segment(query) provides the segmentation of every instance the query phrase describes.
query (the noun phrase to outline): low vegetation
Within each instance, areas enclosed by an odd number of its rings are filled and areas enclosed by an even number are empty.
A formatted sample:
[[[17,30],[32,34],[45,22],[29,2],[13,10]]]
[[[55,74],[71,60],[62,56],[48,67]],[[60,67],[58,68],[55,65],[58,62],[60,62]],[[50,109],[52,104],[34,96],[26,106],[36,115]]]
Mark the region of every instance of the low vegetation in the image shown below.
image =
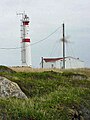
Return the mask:
[[[80,114],[82,119],[86,120],[90,120],[90,75],[90,71],[89,69],[81,70],[69,70],[57,72],[53,71],[53,70],[41,72],[12,72],[11,68],[6,70],[8,71],[0,71],[0,76],[3,76],[7,78],[12,81],[16,82],[20,87],[25,94],[27,95],[28,99],[6,98],[8,99],[6,99],[0,98],[0,120],[72,120],[72,119],[76,113],[77,118],[78,117],[80,112]],[[9,71],[11,70],[11,72],[8,72],[9,69]],[[0,70],[2,68],[1,66]]]

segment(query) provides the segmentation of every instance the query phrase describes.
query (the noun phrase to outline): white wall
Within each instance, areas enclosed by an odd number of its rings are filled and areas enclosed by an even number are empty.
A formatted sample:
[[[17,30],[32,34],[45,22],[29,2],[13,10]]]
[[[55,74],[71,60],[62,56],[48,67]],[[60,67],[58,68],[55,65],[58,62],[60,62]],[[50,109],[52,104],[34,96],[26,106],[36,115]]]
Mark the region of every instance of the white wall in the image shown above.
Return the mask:
[[[84,62],[78,59],[73,58],[69,57],[71,58],[66,58],[65,61],[66,65],[65,63],[65,67],[66,69],[75,68],[84,68]],[[62,68],[63,66],[63,61],[59,60],[58,60],[54,62],[45,62],[44,60],[43,67],[46,68]]]
[[[84,62],[78,59],[70,58],[66,58],[66,67],[67,69],[72,68],[84,68]]]

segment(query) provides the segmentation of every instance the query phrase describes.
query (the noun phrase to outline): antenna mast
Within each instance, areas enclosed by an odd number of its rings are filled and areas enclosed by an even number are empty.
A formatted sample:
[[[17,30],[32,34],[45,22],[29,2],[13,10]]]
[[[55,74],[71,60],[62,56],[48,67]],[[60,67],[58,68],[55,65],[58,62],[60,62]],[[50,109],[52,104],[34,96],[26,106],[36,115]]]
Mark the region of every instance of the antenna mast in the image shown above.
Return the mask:
[[[63,22],[63,69],[65,69],[65,26]]]

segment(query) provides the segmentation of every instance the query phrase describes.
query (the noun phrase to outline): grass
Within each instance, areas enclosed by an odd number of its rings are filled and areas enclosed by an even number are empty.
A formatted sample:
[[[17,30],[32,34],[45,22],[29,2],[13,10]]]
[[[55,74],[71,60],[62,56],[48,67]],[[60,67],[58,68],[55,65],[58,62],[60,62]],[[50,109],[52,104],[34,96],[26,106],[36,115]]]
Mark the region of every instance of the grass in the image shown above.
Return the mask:
[[[11,80],[12,81],[16,82],[20,87],[24,93],[28,96],[28,99],[22,99],[12,98],[0,99],[0,120],[71,120],[71,119],[73,115],[73,111],[72,107],[74,106],[77,111],[82,111],[82,116],[85,117],[84,111],[82,108],[82,106],[90,112],[90,82],[89,73],[90,71],[86,72],[86,68],[85,70],[69,70],[57,72],[50,70],[51,71],[37,72],[13,72],[9,73],[5,71],[6,72],[0,72],[0,75],[4,76]]]

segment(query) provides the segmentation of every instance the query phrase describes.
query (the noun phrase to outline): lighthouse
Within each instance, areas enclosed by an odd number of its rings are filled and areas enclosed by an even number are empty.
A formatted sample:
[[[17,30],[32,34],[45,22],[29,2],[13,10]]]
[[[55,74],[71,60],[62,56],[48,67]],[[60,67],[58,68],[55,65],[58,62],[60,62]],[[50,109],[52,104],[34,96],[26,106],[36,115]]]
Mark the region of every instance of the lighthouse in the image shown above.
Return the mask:
[[[21,56],[22,66],[27,66],[31,67],[31,48],[30,44],[31,40],[30,42],[29,29],[29,22],[30,24],[29,17],[26,15],[28,14],[22,13],[21,26]]]

